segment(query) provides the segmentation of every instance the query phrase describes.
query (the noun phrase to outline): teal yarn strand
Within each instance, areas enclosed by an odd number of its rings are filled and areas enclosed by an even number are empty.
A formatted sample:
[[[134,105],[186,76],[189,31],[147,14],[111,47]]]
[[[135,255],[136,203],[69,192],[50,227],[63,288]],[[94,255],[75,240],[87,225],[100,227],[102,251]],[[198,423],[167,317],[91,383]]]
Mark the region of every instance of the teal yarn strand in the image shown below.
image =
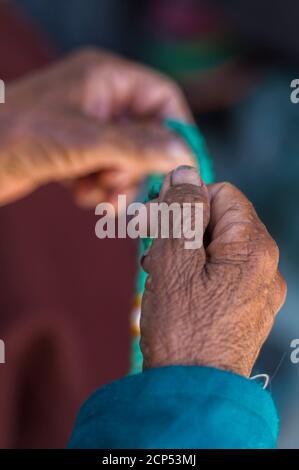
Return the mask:
[[[201,133],[196,125],[189,124],[179,121],[172,119],[166,119],[165,122],[166,127],[179,135],[185,142],[191,150],[196,160],[198,168],[200,169],[201,176],[205,183],[208,184],[212,183],[214,180],[214,173],[213,168],[212,161],[209,155],[205,140]]]
[[[191,124],[172,119],[166,119],[163,124],[170,130],[180,136],[192,152],[196,160],[197,166],[200,171],[201,176],[206,184],[212,183],[214,180],[214,175],[212,161],[209,155],[205,141],[201,133],[196,125]],[[139,338],[135,336],[132,340],[131,349],[131,365],[130,374],[140,373],[142,370],[142,364],[143,360],[141,351],[139,345]],[[163,183],[164,175],[154,174],[148,177],[147,184],[148,195],[145,202],[153,199],[159,196],[160,189]],[[137,281],[136,296],[142,296],[147,275],[140,266]],[[146,248],[149,247],[152,241],[149,237],[145,239],[141,239],[140,244],[139,255],[141,257]]]

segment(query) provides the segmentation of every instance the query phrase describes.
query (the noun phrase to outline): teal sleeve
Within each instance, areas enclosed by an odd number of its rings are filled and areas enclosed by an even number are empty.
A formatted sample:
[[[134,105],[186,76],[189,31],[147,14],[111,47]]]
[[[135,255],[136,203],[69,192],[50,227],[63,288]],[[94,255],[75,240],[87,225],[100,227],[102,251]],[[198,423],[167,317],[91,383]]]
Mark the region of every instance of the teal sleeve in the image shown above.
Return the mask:
[[[70,448],[183,448],[276,448],[278,432],[278,420],[276,410],[270,394],[262,388],[260,384],[229,372],[206,367],[190,366],[172,366],[148,370],[138,375],[130,376],[105,386],[94,393],[81,408],[69,445]]]

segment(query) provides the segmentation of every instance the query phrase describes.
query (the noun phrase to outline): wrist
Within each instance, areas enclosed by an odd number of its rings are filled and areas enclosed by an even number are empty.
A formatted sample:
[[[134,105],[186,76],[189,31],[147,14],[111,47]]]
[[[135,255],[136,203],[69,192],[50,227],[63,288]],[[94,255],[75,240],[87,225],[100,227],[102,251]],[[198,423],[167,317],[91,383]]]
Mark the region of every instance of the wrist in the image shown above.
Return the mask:
[[[179,345],[179,338],[173,340],[173,345],[169,342],[162,346],[157,344],[153,341],[141,342],[144,360],[144,369],[148,369],[160,367],[175,366],[200,366],[211,367],[217,369],[234,373],[249,378],[254,362],[247,357],[245,349],[218,344],[212,341],[210,343],[210,347],[207,348],[198,341],[194,349],[187,347],[182,350]]]

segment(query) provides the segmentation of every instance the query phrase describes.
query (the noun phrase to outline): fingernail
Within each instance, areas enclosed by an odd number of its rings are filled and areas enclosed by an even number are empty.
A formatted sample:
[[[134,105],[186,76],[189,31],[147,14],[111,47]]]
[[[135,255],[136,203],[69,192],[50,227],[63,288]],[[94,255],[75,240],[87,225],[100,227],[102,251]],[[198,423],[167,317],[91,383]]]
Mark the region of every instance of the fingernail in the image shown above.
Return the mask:
[[[187,165],[182,165],[178,167],[172,172],[172,185],[188,184],[192,184],[198,186],[202,186],[203,183],[198,170],[194,167]]]
[[[148,247],[143,253],[141,257],[140,261],[141,267],[143,263],[145,258],[149,255],[150,247]]]

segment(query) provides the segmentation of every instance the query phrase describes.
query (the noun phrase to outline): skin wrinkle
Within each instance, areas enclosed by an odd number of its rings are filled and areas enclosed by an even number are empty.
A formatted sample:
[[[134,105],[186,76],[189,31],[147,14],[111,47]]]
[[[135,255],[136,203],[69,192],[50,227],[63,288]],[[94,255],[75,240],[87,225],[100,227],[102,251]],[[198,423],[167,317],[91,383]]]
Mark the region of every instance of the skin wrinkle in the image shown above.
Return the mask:
[[[149,173],[165,173],[176,167],[180,154],[180,163],[192,164],[193,158],[183,145],[178,149],[178,139],[169,131],[161,129],[161,119],[171,117],[192,123],[192,118],[182,96],[172,82],[144,67],[94,49],[80,52],[27,79],[9,86],[7,90],[7,103],[2,120],[4,130],[10,124],[8,133],[12,140],[25,145],[16,154],[16,162],[26,168],[23,180],[17,178],[13,167],[2,180],[0,204],[30,193],[39,180],[56,181],[71,179],[76,187],[76,200],[84,199],[84,193],[80,189],[80,181],[93,172],[95,186],[92,190],[101,189],[104,200],[110,194],[97,186],[103,172],[128,170],[131,178],[123,192],[133,194],[137,183]],[[283,303],[286,291],[285,284],[278,284],[278,249],[259,219],[252,205],[239,190],[226,183],[204,186],[194,168],[188,185],[185,168],[179,179],[176,169],[161,192],[169,202],[201,202],[205,204],[204,215],[211,242],[206,250],[185,251],[180,240],[154,240],[148,265],[152,276],[142,300],[141,339],[145,368],[163,364],[204,364],[223,368],[247,375],[250,371],[256,356],[273,323],[273,315],[263,315],[265,324],[261,325],[261,317],[268,301],[275,313]],[[1,157],[9,150],[10,139],[4,136]],[[96,198],[89,198],[89,204],[94,207],[99,201],[95,190]],[[275,276],[277,289],[274,300],[272,286]],[[39,142],[43,142],[47,156],[40,151]],[[222,238],[214,236],[224,228]],[[24,114],[28,117],[25,128],[23,122]],[[176,143],[175,158],[171,150]],[[0,164],[4,167],[7,162],[5,158]],[[209,278],[202,276],[203,272],[209,273]],[[248,224],[237,224],[244,219]]]
[[[155,276],[155,286],[151,285],[149,293],[145,290],[143,298],[141,324],[142,349],[145,361],[145,368],[161,365],[182,364],[198,364],[221,368],[248,376],[259,352],[272,327],[274,315],[281,306],[285,297],[285,285],[280,290],[275,287],[279,281],[278,272],[278,248],[256,215],[252,216],[253,206],[249,203],[244,203],[244,197],[237,189],[230,185],[221,185],[221,200],[219,198],[220,190],[216,187],[217,202],[214,195],[211,199],[211,224],[208,228],[211,233],[211,244],[206,247],[207,257],[204,250],[184,250],[183,241],[174,239],[154,240],[150,250],[150,261],[146,263],[149,273]],[[195,185],[171,186],[168,191],[162,188],[161,192],[168,203],[190,201],[207,202],[207,193]],[[223,243],[213,236],[220,220],[225,225],[220,229],[231,237],[231,242]],[[159,320],[160,331],[157,340],[154,325]],[[246,256],[238,254],[241,246],[246,252]],[[225,193],[228,200],[226,208],[222,198]],[[274,301],[273,289],[276,289],[277,300]],[[240,231],[239,227],[244,226],[243,217],[245,217],[245,229]],[[241,203],[235,201],[236,196],[241,199]],[[218,222],[214,219],[218,209]],[[205,213],[205,221],[209,221],[209,216]],[[222,213],[218,206],[219,202],[222,206]],[[231,204],[232,200],[233,211],[229,210]],[[205,205],[205,211],[209,210],[209,206]]]
[[[101,185],[99,176],[112,170],[120,174],[126,168],[128,175],[127,186],[121,189],[131,200],[137,192],[139,184],[148,173],[166,173],[176,167],[177,162],[193,164],[194,160],[190,150],[172,132],[161,126],[161,120],[167,117],[192,122],[190,111],[182,94],[171,80],[145,67],[94,48],[80,50],[45,69],[11,84],[6,88],[7,103],[0,118],[1,130],[1,167],[5,173],[1,180],[0,204],[11,202],[30,193],[38,185],[54,181],[73,180],[70,187],[78,204],[94,208],[100,201],[111,200],[117,210],[117,189]],[[14,147],[16,169],[8,169],[5,156]],[[20,179],[17,174],[22,168],[26,169]],[[15,143],[21,146],[16,150]],[[92,105],[96,102],[96,110]],[[102,199],[98,201],[99,193]]]

